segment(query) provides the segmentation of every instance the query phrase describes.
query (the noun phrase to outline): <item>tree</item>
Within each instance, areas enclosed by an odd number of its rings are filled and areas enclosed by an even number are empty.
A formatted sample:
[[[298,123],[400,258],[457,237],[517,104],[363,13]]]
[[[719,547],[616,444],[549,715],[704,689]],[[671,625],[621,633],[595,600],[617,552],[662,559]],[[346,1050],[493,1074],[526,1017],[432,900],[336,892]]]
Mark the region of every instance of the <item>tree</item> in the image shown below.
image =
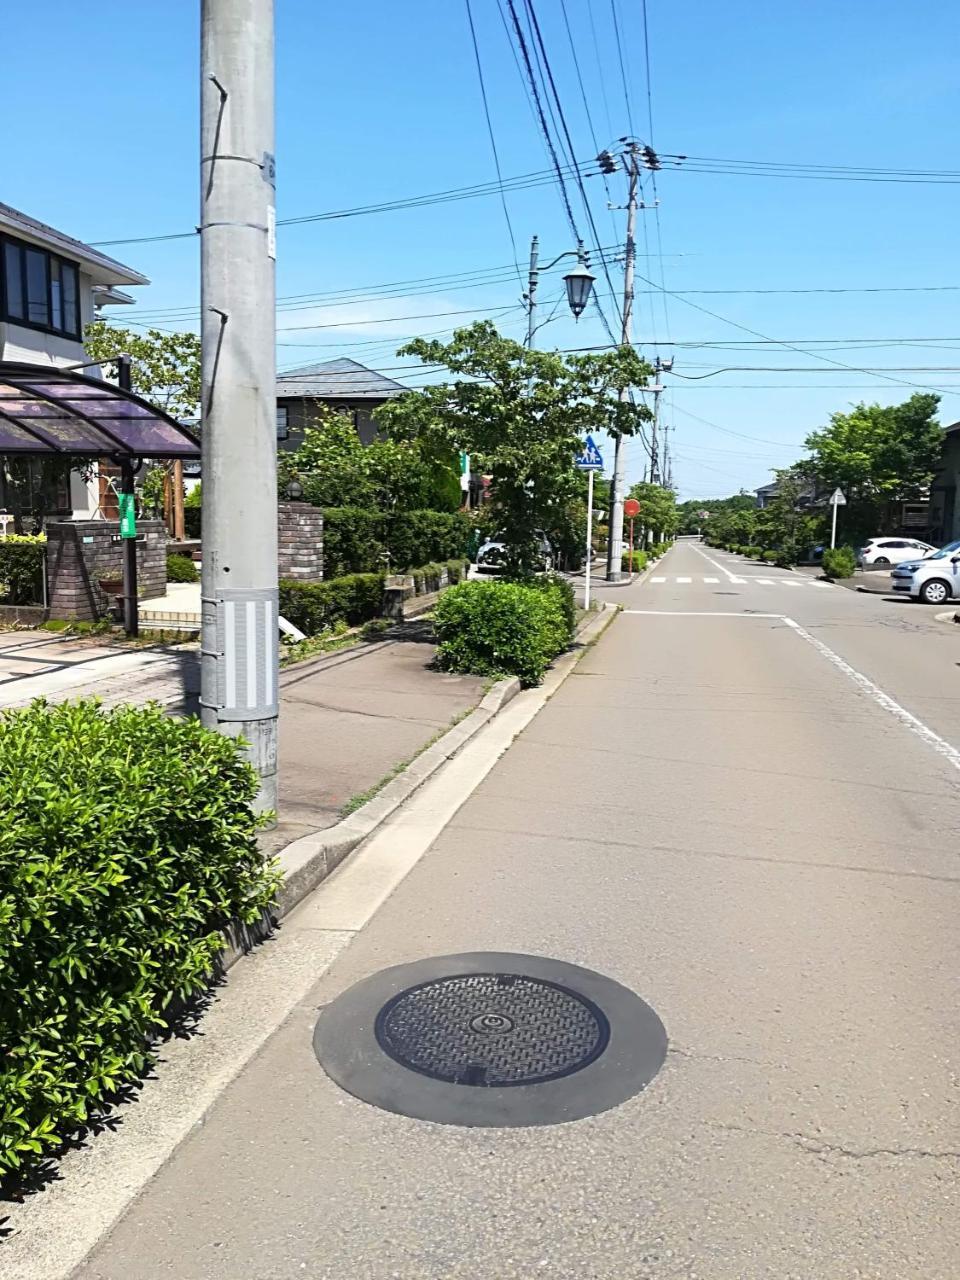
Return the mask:
[[[302,485],[305,499],[318,507],[349,506],[370,507],[382,510],[415,509],[457,510],[462,497],[449,450],[442,454],[428,441],[378,438],[366,445],[360,440],[353,422],[346,416],[318,403],[313,421],[305,430],[303,441],[295,452],[280,454],[278,474],[281,495],[294,475]]]
[[[676,532],[678,525],[678,516],[675,492],[656,483],[640,482],[633,485],[629,492],[629,497],[636,499],[640,504],[640,513],[639,518],[643,530],[659,535],[659,539],[671,536]]]
[[[798,464],[793,467],[775,471],[777,491],[768,501],[765,507],[756,511],[754,519],[754,538],[762,547],[777,552],[779,564],[793,565],[805,550],[815,542],[821,530],[823,518],[803,508],[802,500],[810,497],[810,482],[804,466]]]
[[[715,518],[743,512],[752,512],[756,507],[755,494],[742,490],[738,494],[725,498],[692,499],[679,504],[677,508],[678,522],[678,532],[682,534],[692,534],[701,529],[708,531],[714,527]],[[700,515],[701,511],[709,512],[708,518],[705,522]]]
[[[444,366],[459,378],[393,399],[376,412],[392,439],[431,440],[451,450],[463,450],[471,455],[473,469],[492,475],[491,508],[506,542],[505,569],[510,576],[525,577],[534,571],[538,555],[536,530],[553,528],[579,491],[573,463],[588,432],[632,436],[651,415],[645,407],[617,398],[619,391],[644,384],[651,371],[631,347],[621,347],[601,354],[572,356],[531,350],[502,337],[489,321],[456,331],[449,343],[418,339],[401,348],[398,354],[416,356],[425,364]]]
[[[848,412],[831,414],[830,426],[811,433],[804,442],[812,457],[803,463],[803,470],[825,491],[841,487],[851,508],[844,523],[849,530],[862,528],[865,533],[876,532],[891,519],[890,504],[923,497],[940,465],[943,433],[936,419],[940,399],[936,394],[919,392],[897,406],[859,403]]]
[[[107,365],[122,353],[130,356],[132,390],[178,420],[194,422],[200,417],[201,374],[200,337],[193,333],[174,333],[151,329],[141,333],[111,325],[102,320],[94,320],[84,331],[84,345],[91,360]]]

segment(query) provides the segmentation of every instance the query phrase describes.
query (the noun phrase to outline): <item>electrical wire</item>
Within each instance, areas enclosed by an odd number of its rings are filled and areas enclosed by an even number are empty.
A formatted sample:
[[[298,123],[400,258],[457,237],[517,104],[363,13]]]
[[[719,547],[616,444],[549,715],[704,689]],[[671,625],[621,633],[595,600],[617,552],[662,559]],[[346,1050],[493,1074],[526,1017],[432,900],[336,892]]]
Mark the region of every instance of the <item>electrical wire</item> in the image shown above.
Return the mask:
[[[519,265],[516,241],[507,203],[499,157],[489,106],[488,99],[472,11],[471,0],[465,0],[466,11],[488,134],[494,161],[503,212],[509,235],[517,277],[522,290],[524,285]]]
[[[618,58],[622,86],[630,135],[635,135],[630,98],[624,60],[619,19],[615,0],[610,0],[610,6]]]

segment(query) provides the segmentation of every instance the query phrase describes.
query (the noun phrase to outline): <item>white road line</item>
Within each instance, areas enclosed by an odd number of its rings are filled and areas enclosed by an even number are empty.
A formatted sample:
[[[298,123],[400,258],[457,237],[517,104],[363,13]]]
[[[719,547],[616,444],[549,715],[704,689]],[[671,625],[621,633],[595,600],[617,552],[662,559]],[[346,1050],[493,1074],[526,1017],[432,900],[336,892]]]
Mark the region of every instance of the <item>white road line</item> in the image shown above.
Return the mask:
[[[954,768],[960,770],[960,751],[936,733],[882,690],[867,677],[855,669],[824,643],[791,618],[783,615],[784,623],[811,645],[834,666],[850,678],[859,689],[952,764]]]
[[[780,579],[776,581],[781,584],[794,587],[798,587],[803,585],[798,579]]]
[[[718,584],[721,579],[714,577],[704,577],[702,581],[706,584]]]
[[[658,583],[656,584],[665,583],[668,579],[664,576],[655,576],[650,579],[651,583]]]
[[[710,557],[698,547],[694,547],[695,550],[716,569],[725,575],[729,582],[733,583],[742,584],[745,580],[733,574],[720,563]]]
[[[816,581],[812,581],[810,585],[815,587],[829,589],[833,589],[835,584],[824,582]]]
[[[762,585],[774,585],[773,580],[766,578],[756,578],[755,580],[757,584]]]
[[[862,693],[929,746],[960,772],[960,751],[897,702],[866,676],[846,662],[842,657],[789,616],[782,614],[762,614],[752,613],[640,610],[623,610],[621,615],[635,615],[681,617],[706,617],[754,619],[758,618],[779,620],[810,645],[838,670],[848,677]]]
[[[693,580],[689,577],[677,577],[675,581],[678,584],[690,584]]]

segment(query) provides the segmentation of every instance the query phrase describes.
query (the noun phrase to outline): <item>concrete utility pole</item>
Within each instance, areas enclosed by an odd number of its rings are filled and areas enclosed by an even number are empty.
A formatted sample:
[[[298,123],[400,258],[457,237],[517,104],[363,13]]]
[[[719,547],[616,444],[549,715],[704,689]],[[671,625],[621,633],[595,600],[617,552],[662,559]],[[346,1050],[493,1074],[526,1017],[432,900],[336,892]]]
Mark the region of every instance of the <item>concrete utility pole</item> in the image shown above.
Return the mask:
[[[622,314],[621,345],[630,345],[632,338],[632,319],[636,249],[635,237],[638,196],[639,165],[637,144],[631,141],[627,155],[629,170],[624,287]],[[626,461],[625,441],[619,438],[614,441],[615,446],[608,539],[607,581],[619,581],[622,575],[623,531],[623,509]],[[618,397],[622,400],[628,399],[628,389],[623,389]]]
[[[203,518],[201,709],[202,723],[229,736],[243,736],[250,745],[248,754],[261,779],[258,808],[277,807],[278,621],[275,340],[274,0],[202,0],[201,65],[201,176],[202,448]]]
[[[532,349],[534,345],[536,296],[538,281],[538,236],[534,235],[531,241],[528,280],[528,289],[526,298],[528,315],[526,343],[527,348]]]

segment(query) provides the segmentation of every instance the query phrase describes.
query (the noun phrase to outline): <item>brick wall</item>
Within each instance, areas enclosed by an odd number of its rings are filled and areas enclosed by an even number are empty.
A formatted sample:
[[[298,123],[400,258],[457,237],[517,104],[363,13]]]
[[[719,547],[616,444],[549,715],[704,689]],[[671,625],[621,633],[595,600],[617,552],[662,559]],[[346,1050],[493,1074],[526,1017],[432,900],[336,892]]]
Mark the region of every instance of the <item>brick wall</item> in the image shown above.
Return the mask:
[[[122,547],[118,521],[90,520],[80,521],[46,522],[45,529],[47,540],[47,568],[49,612],[51,618],[94,621],[105,615],[114,604],[113,599],[104,595],[98,584],[101,579],[122,577]],[[166,588],[166,532],[163,522],[158,520],[140,520],[137,524],[138,595],[142,598],[162,596]]]
[[[306,503],[289,501],[278,503],[278,560],[279,578],[304,582],[318,582],[323,580],[323,518],[320,510]]]

